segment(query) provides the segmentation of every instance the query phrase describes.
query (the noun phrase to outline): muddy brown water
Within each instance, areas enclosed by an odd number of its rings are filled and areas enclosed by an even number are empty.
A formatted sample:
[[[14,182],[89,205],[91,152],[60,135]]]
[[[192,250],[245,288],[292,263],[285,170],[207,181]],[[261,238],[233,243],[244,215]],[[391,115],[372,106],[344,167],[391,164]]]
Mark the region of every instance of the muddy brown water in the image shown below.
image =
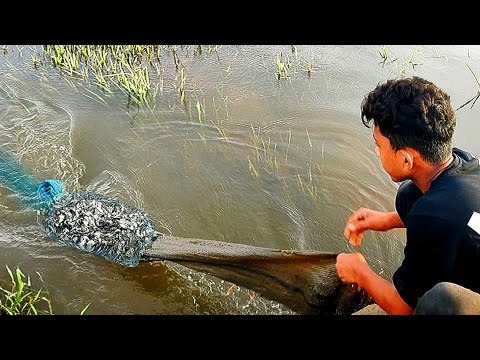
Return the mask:
[[[185,68],[187,107],[181,104],[177,89],[178,80],[171,54],[165,52],[162,63],[162,84],[150,109],[139,109],[128,105],[125,96],[120,91],[108,96],[94,85],[61,74],[46,63],[35,70],[30,57],[41,47],[10,45],[6,54],[0,55],[0,139],[2,146],[20,159],[24,167],[41,180],[51,178],[62,180],[67,191],[88,190],[113,196],[147,211],[157,222],[159,230],[173,236],[221,241],[280,249],[307,249],[329,252],[349,252],[353,250],[342,235],[346,219],[357,207],[366,206],[381,210],[392,210],[396,186],[383,171],[375,154],[371,130],[364,127],[359,116],[361,99],[378,83],[401,74],[421,76],[435,82],[450,94],[456,108],[475,96],[479,88],[467,65],[478,74],[480,70],[480,46],[438,46],[390,45],[390,58],[382,65],[381,45],[296,46],[296,52],[288,45],[220,46],[216,53],[194,54],[193,47],[186,47],[177,53]],[[88,314],[296,314],[283,305],[262,298],[239,286],[169,262],[143,263],[134,268],[128,268],[56,243],[44,234],[41,217],[31,210],[24,209],[4,187],[0,187],[0,280],[7,284],[10,280],[6,268],[18,267],[49,294],[55,314],[78,314],[87,303],[91,303]],[[360,249],[376,272],[389,279],[403,258],[404,231],[396,230],[388,233],[367,233]],[[459,109],[455,145],[480,154],[480,107]],[[275,60],[280,53],[291,62],[290,79],[277,79]],[[199,118],[197,102],[206,110]]]

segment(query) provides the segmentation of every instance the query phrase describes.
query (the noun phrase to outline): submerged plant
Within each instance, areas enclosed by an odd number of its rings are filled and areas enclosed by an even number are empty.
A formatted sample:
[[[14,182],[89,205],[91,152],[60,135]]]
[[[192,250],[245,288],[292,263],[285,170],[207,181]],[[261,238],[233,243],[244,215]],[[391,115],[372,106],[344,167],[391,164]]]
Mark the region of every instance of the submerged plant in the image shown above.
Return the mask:
[[[276,66],[276,72],[277,78],[278,80],[283,79],[289,79],[290,77],[290,73],[291,67],[292,65],[288,56],[287,54],[284,59],[283,53],[281,53],[276,56],[275,62]]]
[[[466,102],[456,109],[456,111],[457,111],[470,103],[472,103],[470,107],[470,108],[474,108],[473,107],[480,96],[480,83],[475,73],[472,69],[467,63],[466,65],[473,76],[479,88],[476,95]]]
[[[387,63],[391,65],[391,68],[388,74],[388,78],[406,77],[410,68],[414,72],[417,66],[422,65],[421,61],[424,57],[422,48],[417,46],[412,51],[408,59],[400,59],[397,55],[393,48],[383,45],[378,51],[379,54],[382,60],[380,63],[383,69]]]

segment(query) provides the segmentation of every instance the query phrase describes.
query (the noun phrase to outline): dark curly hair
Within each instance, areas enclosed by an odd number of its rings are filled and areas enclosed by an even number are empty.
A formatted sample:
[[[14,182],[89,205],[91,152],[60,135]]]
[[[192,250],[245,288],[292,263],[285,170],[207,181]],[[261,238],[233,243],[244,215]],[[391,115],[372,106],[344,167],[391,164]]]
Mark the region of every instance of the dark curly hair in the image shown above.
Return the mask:
[[[365,97],[361,105],[361,115],[363,124],[368,127],[373,118],[374,126],[378,126],[382,135],[389,139],[392,148],[396,151],[406,147],[417,150],[425,161],[434,164],[442,163],[452,152],[452,139],[456,123],[456,115],[450,103],[450,96],[430,81],[415,76],[411,78],[392,79],[380,84]]]

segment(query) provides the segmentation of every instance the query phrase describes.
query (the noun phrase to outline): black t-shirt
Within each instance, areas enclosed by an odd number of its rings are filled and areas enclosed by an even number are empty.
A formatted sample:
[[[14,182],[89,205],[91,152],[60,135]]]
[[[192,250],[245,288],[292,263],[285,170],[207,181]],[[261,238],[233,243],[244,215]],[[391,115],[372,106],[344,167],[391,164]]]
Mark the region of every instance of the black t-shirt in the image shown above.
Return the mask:
[[[424,195],[410,179],[403,182],[399,187],[396,198],[396,209],[406,228],[407,239],[402,263],[393,276],[393,282],[402,299],[413,308],[417,305],[418,299],[436,284],[443,281],[453,282],[480,293],[480,236],[478,227],[468,225],[471,218],[480,217],[480,171],[479,160],[470,153],[453,148],[454,160],[431,184],[429,189]]]

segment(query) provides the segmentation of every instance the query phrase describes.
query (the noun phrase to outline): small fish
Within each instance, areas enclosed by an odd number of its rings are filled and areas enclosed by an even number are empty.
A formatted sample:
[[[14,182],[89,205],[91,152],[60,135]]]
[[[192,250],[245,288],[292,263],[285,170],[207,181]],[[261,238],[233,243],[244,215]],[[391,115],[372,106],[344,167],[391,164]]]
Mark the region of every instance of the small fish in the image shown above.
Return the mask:
[[[144,261],[171,261],[197,271],[204,272],[248,289],[252,297],[258,295],[270,300],[283,304],[299,314],[336,315],[349,315],[374,302],[366,292],[354,285],[342,283],[337,274],[335,266],[337,254],[332,253],[304,250],[282,250],[209,240],[173,237],[163,235],[155,230],[155,223],[151,217],[143,211],[113,198],[92,192],[75,192],[61,195],[53,203],[46,214],[45,229],[48,235],[64,244],[99,256],[125,266],[133,267]],[[227,295],[231,294],[234,288],[233,284],[227,291]]]
[[[143,211],[118,200],[101,194],[90,192],[73,192],[64,194],[54,201],[46,213],[45,224],[45,230],[50,237],[62,243],[94,254],[128,267],[138,266],[143,250],[161,233],[155,231],[155,223],[151,217]]]

